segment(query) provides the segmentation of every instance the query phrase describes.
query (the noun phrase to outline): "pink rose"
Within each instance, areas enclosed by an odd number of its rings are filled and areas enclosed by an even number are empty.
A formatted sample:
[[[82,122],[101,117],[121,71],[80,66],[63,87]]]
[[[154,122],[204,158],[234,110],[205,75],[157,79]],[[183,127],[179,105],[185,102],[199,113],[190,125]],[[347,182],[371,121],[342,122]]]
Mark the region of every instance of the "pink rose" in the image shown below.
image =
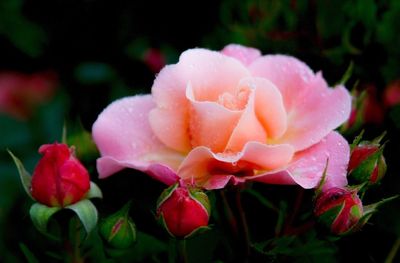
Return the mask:
[[[314,73],[307,65],[293,57],[278,55],[261,56],[258,50],[237,45],[229,45],[219,52],[202,49],[192,49],[182,53],[178,63],[164,67],[154,81],[151,95],[142,95],[120,99],[108,106],[99,116],[93,127],[93,136],[102,156],[96,163],[100,177],[104,178],[126,167],[138,169],[167,184],[171,184],[180,178],[184,182],[208,189],[222,188],[229,182],[236,184],[248,180],[279,184],[297,184],[305,188],[315,188],[320,180],[329,157],[326,188],[347,185],[346,172],[349,156],[348,142],[334,130],[349,117],[351,106],[351,97],[344,87],[329,88],[321,73]]]

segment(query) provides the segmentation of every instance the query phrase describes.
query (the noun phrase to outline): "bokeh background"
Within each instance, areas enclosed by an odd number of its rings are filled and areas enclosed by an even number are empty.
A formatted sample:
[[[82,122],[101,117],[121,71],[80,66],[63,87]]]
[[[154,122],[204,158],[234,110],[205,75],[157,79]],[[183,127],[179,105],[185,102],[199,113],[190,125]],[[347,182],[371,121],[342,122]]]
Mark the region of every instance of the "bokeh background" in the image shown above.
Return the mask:
[[[43,262],[59,262],[56,256],[45,251],[52,249],[47,240],[33,228],[28,212],[31,202],[23,191],[14,164],[5,149],[10,149],[24,162],[28,170],[32,171],[39,157],[37,150],[40,145],[60,141],[63,125],[67,124],[70,141],[77,146],[78,152],[104,193],[104,201],[98,201],[100,213],[106,214],[117,209],[129,200],[134,199],[131,214],[141,232],[139,242],[127,262],[164,262],[168,248],[165,235],[154,221],[153,213],[156,199],[164,187],[138,172],[124,171],[104,181],[97,181],[95,167],[96,150],[90,142],[91,126],[103,108],[116,98],[131,95],[149,93],[155,76],[163,65],[177,62],[180,53],[189,48],[202,47],[219,50],[231,42],[256,47],[264,53],[280,53],[293,55],[304,61],[315,71],[321,70],[331,86],[339,82],[349,66],[353,69],[345,86],[357,94],[364,92],[359,122],[347,129],[345,134],[350,143],[361,129],[365,129],[365,139],[372,139],[387,130],[385,154],[388,165],[388,171],[380,186],[369,191],[364,201],[370,203],[398,194],[400,190],[400,43],[400,1],[394,0],[291,0],[275,1],[239,0],[183,2],[169,1],[41,0],[0,0],[0,262],[26,262],[20,247],[22,243]],[[363,231],[335,242],[325,240],[315,244],[304,241],[283,240],[281,245],[294,250],[276,249],[276,254],[255,256],[254,260],[284,262],[384,262],[400,237],[400,202],[394,201],[382,207]],[[234,252],[220,232],[213,231],[189,243],[189,251],[194,262],[234,262],[235,258],[226,255]],[[274,226],[268,212],[249,196],[247,201],[251,234],[255,242],[262,242],[270,238],[268,229]],[[285,201],[290,209],[297,190],[292,187],[258,185],[254,187],[278,205]],[[310,210],[312,192],[306,192],[304,211]],[[215,212],[213,222],[218,226],[218,212]],[[400,255],[396,255],[393,262],[400,262]]]

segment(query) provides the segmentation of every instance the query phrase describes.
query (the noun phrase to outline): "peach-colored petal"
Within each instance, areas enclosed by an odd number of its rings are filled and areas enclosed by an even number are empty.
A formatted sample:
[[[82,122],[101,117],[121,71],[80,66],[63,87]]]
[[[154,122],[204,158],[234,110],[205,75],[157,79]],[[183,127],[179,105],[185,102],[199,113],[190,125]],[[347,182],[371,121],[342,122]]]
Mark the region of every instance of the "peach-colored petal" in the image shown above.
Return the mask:
[[[221,51],[222,54],[235,58],[242,62],[246,66],[250,64],[255,60],[261,56],[261,52],[257,49],[240,45],[236,44],[232,44],[225,46]]]
[[[275,85],[281,92],[287,113],[288,118],[287,123],[287,129],[284,135],[280,139],[268,141],[275,144],[288,143],[293,145],[297,151],[305,149],[318,142],[330,132],[341,124],[349,117],[351,109],[351,97],[348,91],[342,86],[332,89],[329,88],[320,73],[314,74],[305,64],[294,58],[280,55],[275,56],[265,56],[258,59],[250,65],[250,69],[254,75],[266,78],[275,84]]]
[[[254,109],[255,91],[256,90],[252,89],[245,110],[241,116],[239,121],[231,134],[229,141],[226,147],[225,151],[230,152],[238,152],[242,151],[243,147],[249,142],[255,142],[266,143],[267,135],[264,129],[258,120]],[[244,88],[247,88],[249,83],[243,81],[240,86],[245,85]]]
[[[337,132],[332,132],[318,143],[308,149],[296,154],[291,164],[284,170],[273,172],[269,172],[255,176],[251,178],[246,178],[266,183],[283,184],[297,184],[307,189],[316,187],[320,182],[328,159],[328,164],[326,181],[323,187],[325,189],[333,187],[341,187],[347,185],[347,179],[346,177],[350,151],[347,141]]]
[[[200,101],[216,101],[222,93],[231,91],[235,89],[241,77],[250,75],[248,71],[238,60],[223,55],[218,52],[211,51],[203,49],[192,49],[182,53],[178,63],[174,65],[165,67],[157,77],[152,88],[152,93],[158,109],[153,110],[150,116],[150,122],[154,132],[158,138],[166,145],[171,148],[181,152],[189,152],[191,145],[189,130],[189,107],[185,92],[187,85],[192,85],[195,100]]]
[[[126,167],[134,168],[143,171],[148,171],[150,165],[154,163],[162,164],[172,168],[177,168],[183,158],[179,153],[168,148],[155,137],[150,127],[148,120],[148,113],[155,105],[150,95],[129,97],[118,100],[109,105],[99,116],[92,128],[92,136],[102,156],[98,161],[98,170],[100,178],[104,178]]]
[[[149,121],[154,133],[160,141],[170,148],[182,152],[187,152],[191,149],[188,131],[188,102],[185,95],[186,84],[184,79],[180,75],[176,65],[164,67],[156,78],[152,88],[152,94],[157,107],[152,110],[149,115]]]
[[[183,111],[180,107],[167,109],[157,108],[151,110],[149,114],[149,122],[153,132],[162,143],[170,148],[180,152],[184,153],[189,151],[191,147],[190,137],[188,133],[189,122],[187,117],[188,113]]]
[[[176,65],[179,71],[180,77],[186,81],[185,85],[191,84],[193,90],[194,96],[197,101],[217,101],[220,95],[226,92],[234,92],[239,82],[243,77],[250,76],[250,74],[246,67],[237,60],[217,52],[204,49],[194,49],[183,52],[180,58],[179,63]]]
[[[187,91],[187,96],[191,103],[190,120],[190,127],[191,143],[193,147],[202,146],[208,147],[215,152],[222,152],[226,145],[232,132],[236,125],[242,113],[239,111],[233,111],[225,108],[217,103],[213,102],[194,101],[191,87],[189,84]]]
[[[197,185],[209,189],[215,189],[224,187],[227,182],[231,179],[235,179],[236,183],[244,180],[240,175],[254,174],[254,169],[272,170],[286,165],[293,158],[293,148],[289,145],[267,145],[256,142],[250,142],[244,147],[243,151],[236,154],[214,154],[209,148],[203,147],[198,147],[192,150],[178,169],[178,176],[188,183]]]

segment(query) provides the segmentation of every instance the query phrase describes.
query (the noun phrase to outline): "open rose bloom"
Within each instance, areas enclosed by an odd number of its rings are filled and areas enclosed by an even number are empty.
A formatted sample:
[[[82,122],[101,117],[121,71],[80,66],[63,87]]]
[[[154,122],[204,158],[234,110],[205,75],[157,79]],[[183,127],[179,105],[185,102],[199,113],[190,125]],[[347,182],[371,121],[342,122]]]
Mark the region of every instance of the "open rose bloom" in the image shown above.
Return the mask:
[[[101,154],[97,166],[100,177],[105,178],[125,168],[133,168],[142,171],[169,185],[179,180],[184,183],[207,189],[222,188],[229,183],[236,184],[249,180],[275,184],[297,184],[305,188],[317,187],[328,162],[326,182],[323,188],[338,187],[347,185],[346,172],[349,156],[349,146],[346,140],[333,130],[349,118],[352,98],[343,86],[329,88],[320,71],[315,74],[307,65],[295,58],[283,55],[262,55],[258,50],[237,45],[229,45],[219,52],[202,49],[191,49],[182,53],[178,63],[164,67],[154,81],[151,95],[140,95],[117,100],[107,107],[99,116],[93,127],[93,136]]]

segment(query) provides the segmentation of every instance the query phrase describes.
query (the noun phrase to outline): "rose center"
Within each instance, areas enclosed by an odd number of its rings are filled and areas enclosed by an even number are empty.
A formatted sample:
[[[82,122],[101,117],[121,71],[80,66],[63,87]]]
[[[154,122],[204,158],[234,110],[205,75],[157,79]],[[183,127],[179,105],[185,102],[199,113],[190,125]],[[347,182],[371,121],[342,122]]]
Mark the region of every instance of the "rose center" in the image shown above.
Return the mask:
[[[228,109],[233,110],[243,110],[247,104],[250,92],[250,89],[246,87],[242,87],[234,94],[227,92],[224,93],[219,96],[217,102],[221,105]]]

